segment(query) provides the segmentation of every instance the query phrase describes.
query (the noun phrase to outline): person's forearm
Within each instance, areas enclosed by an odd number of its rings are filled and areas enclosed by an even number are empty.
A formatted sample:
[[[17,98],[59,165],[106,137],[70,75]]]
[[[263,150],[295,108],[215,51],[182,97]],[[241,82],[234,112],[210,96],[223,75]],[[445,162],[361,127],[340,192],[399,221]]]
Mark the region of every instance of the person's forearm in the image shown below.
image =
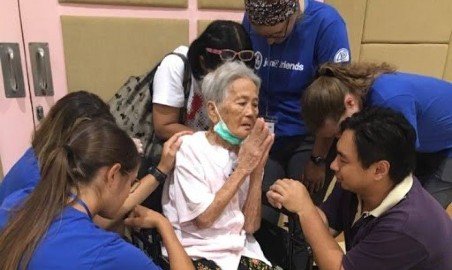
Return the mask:
[[[113,227],[117,225],[117,223],[121,220],[137,205],[142,203],[157,187],[160,183],[151,175],[147,175],[139,181],[140,183],[136,190],[132,193],[130,193],[128,197],[116,214],[114,219],[107,219],[103,218],[96,221],[96,224],[105,229],[109,230]]]
[[[120,218],[123,218],[125,214],[131,211],[136,205],[140,204],[158,187],[159,183],[152,175],[149,174],[140,180],[140,183],[136,189],[136,190],[129,194],[128,198],[126,200],[118,212],[117,216]]]
[[[262,189],[262,179],[263,175],[262,171],[257,173],[252,173],[250,176],[250,183],[248,193],[246,200],[242,209],[245,218],[244,225],[244,229],[247,233],[251,233],[251,234],[255,232],[259,229],[261,220],[261,207],[262,201],[261,203]]]
[[[247,172],[237,168],[229,177],[225,182],[225,183],[215,195],[213,202],[211,203],[205,211],[196,218],[196,225],[200,228],[207,228],[211,226],[215,221],[222,213],[227,205],[236,194],[240,186],[241,186],[247,175]]]
[[[176,235],[170,223],[166,220],[159,225],[157,229],[162,238],[163,244],[167,251],[171,270],[193,270],[194,268],[193,264],[189,256],[188,256]]]
[[[331,235],[324,221],[319,213],[317,208],[313,205],[305,206],[308,208],[298,214],[304,236],[311,247],[313,251],[316,262],[320,269],[325,270],[340,270],[342,266],[342,260],[344,255],[342,250],[336,241]]]
[[[189,127],[179,123],[168,123],[170,124],[165,124],[155,128],[156,133],[157,137],[163,140],[167,140],[168,139],[175,134],[181,131],[194,131],[193,129]]]

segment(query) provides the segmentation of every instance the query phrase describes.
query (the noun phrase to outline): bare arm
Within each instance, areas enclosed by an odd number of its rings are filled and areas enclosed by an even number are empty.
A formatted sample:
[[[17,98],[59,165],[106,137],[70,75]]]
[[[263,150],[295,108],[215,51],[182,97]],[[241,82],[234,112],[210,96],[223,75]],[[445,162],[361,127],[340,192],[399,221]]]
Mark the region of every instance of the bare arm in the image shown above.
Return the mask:
[[[160,225],[158,228],[159,233],[162,237],[163,243],[167,251],[170,265],[170,269],[175,270],[183,270],[194,269],[193,263],[190,258],[186,253],[184,249],[178,239],[169,221],[165,220],[164,225]]]
[[[245,232],[252,234],[257,231],[260,227],[261,217],[261,207],[262,201],[261,203],[262,185],[262,174],[255,173],[250,176],[250,184],[246,201],[242,209],[243,213],[245,217],[244,228]]]
[[[118,211],[114,219],[109,219],[101,217],[97,214],[94,218],[94,222],[99,226],[107,230],[116,230],[116,228],[127,214],[129,212],[137,205],[141,204],[154,190],[158,187],[159,183],[152,175],[147,175],[140,180],[140,184],[134,192],[129,195],[124,203]]]
[[[230,176],[225,182],[225,183],[215,195],[213,202],[209,205],[207,209],[195,219],[196,225],[200,228],[209,228],[221,214],[224,210],[227,205],[233,197],[235,195],[245,179],[249,174],[248,170],[241,169],[237,168]]]
[[[329,229],[322,220],[321,216],[315,207],[309,207],[309,209],[298,213],[302,229],[307,241],[312,247],[316,263],[317,263],[320,269],[330,270],[335,270],[342,269],[342,261],[344,254],[342,250],[336,241],[331,235]]]
[[[324,164],[315,165],[310,159],[305,167],[303,178],[303,182],[311,192],[316,192],[322,188],[324,184],[325,176],[325,172],[326,168]],[[334,139],[334,137],[323,137],[316,135],[312,153],[313,156],[319,156],[325,158],[327,155]]]
[[[153,103],[153,123],[154,127],[157,137],[165,140],[169,138],[175,134],[181,131],[193,131],[192,129],[184,125],[179,123],[180,119],[181,108],[179,108]]]
[[[95,223],[101,227],[109,230],[117,226],[120,221],[137,205],[141,204],[157,187],[159,183],[154,176],[148,174],[140,180],[138,187],[131,193],[118,211],[114,219],[106,219],[99,216],[95,216]],[[181,144],[180,136],[181,136],[191,133],[186,131],[184,132],[180,132],[174,135],[165,143],[163,147],[161,160],[157,167],[162,173],[168,174],[174,166],[175,155]]]
[[[278,207],[284,207],[290,211],[298,214],[302,229],[307,241],[313,249],[315,260],[320,269],[333,270],[337,270],[342,269],[342,261],[344,254],[342,250],[336,241],[331,235],[328,226],[326,226],[326,217],[321,210],[316,207],[311,200],[308,192],[304,185],[297,181],[288,179],[278,180],[271,186],[267,196],[271,204]]]
[[[253,233],[257,231],[260,227],[261,217],[261,208],[262,202],[261,198],[262,194],[262,183],[264,172],[265,165],[268,159],[269,153],[274,141],[274,137],[275,136],[271,135],[266,138],[262,146],[264,147],[264,151],[260,161],[255,170],[251,173],[250,178],[250,184],[247,198],[243,207],[242,210],[245,216],[244,229],[247,233]]]
[[[221,214],[226,206],[237,192],[240,187],[247,176],[251,174],[250,184],[247,199],[242,209],[245,215],[245,231],[250,232],[260,226],[260,211],[250,212],[254,209],[260,209],[262,177],[265,163],[268,156],[268,152],[274,140],[274,136],[270,134],[263,119],[258,119],[255,124],[250,134],[242,144],[238,156],[238,166],[218,192],[216,193],[213,201],[204,212],[195,219],[196,223],[199,228],[209,228]]]

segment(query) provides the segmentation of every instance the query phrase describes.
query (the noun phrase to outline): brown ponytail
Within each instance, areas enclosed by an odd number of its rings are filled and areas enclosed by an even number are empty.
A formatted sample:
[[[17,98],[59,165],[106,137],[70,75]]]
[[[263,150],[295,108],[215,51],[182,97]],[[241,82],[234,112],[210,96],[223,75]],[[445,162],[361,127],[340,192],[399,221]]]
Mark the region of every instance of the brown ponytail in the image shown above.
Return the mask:
[[[127,173],[132,171],[138,166],[139,156],[133,142],[124,131],[120,129],[112,122],[100,119],[82,121],[76,125],[64,144],[51,151],[43,162],[41,168],[41,180],[28,198],[19,206],[11,212],[10,220],[1,233],[0,238],[0,269],[26,269],[29,262],[37,246],[53,221],[69,203],[68,196],[71,188],[77,188],[79,184],[86,184],[90,182],[101,167],[110,166],[116,163],[121,164],[121,173]]]

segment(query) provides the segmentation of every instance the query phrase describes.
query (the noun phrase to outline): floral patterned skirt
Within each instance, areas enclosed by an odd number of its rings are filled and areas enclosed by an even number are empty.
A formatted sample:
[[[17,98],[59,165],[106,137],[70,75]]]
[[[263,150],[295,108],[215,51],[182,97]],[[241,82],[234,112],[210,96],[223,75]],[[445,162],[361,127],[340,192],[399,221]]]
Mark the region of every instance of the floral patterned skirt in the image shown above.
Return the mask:
[[[248,257],[242,256],[237,270],[273,270],[273,268],[272,267],[257,259],[253,259]],[[210,260],[204,259],[193,260],[194,267],[195,265],[196,270],[222,270],[215,262]]]

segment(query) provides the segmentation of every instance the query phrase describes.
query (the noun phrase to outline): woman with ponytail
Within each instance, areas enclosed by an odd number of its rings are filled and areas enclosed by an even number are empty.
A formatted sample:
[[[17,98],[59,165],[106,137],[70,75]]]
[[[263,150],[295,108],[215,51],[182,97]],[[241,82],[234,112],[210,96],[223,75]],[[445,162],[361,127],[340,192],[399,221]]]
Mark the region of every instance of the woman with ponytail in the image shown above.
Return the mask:
[[[102,118],[114,122],[113,118],[109,111],[109,107],[96,95],[85,91],[78,91],[70,93],[58,100],[50,110],[47,115],[40,123],[37,129],[32,136],[31,146],[24,154],[14,165],[6,175],[0,186],[0,205],[7,196],[16,191],[26,188],[34,188],[40,179],[40,168],[39,164],[48,157],[49,153],[55,149],[57,145],[61,144],[61,141],[67,134],[76,120],[82,117],[95,118]]]
[[[388,107],[403,114],[416,131],[417,166],[415,174],[426,190],[430,192],[445,209],[452,202],[452,84],[446,81],[421,75],[399,72],[393,67],[385,63],[380,64],[370,63],[355,63],[346,65],[332,64],[326,64],[320,67],[317,78],[307,89],[302,100],[303,116],[309,128],[317,134],[316,139],[331,140],[335,137],[340,123],[347,117],[366,108],[375,106]]]
[[[183,82],[184,74],[184,62],[178,55],[170,54],[164,58],[155,74],[153,85],[153,122],[156,134],[161,139],[166,140],[179,131],[188,130],[194,131],[207,130],[209,126],[209,119],[206,113],[200,89],[200,82],[207,73],[214,70],[225,61],[240,60],[250,67],[254,67],[254,54],[249,37],[242,25],[232,21],[218,20],[211,23],[201,35],[191,43],[190,47],[182,46],[175,49],[173,53],[177,53],[187,58],[191,71],[192,76],[188,100],[185,99]]]
[[[149,258],[138,249],[122,240],[119,235],[102,230],[93,223],[92,218],[96,215],[106,218],[114,218],[128,196],[132,185],[135,181],[140,160],[136,147],[127,134],[110,121],[99,118],[93,119],[82,118],[76,121],[65,137],[42,160],[41,179],[31,194],[19,191],[12,194],[4,202],[0,211],[0,269],[158,269]],[[169,258],[172,269],[193,269],[191,262],[175,236],[168,221],[161,215],[148,209],[138,206],[134,211],[131,218],[126,219],[126,224],[141,227],[156,227],[163,239],[164,244],[169,251]]]

